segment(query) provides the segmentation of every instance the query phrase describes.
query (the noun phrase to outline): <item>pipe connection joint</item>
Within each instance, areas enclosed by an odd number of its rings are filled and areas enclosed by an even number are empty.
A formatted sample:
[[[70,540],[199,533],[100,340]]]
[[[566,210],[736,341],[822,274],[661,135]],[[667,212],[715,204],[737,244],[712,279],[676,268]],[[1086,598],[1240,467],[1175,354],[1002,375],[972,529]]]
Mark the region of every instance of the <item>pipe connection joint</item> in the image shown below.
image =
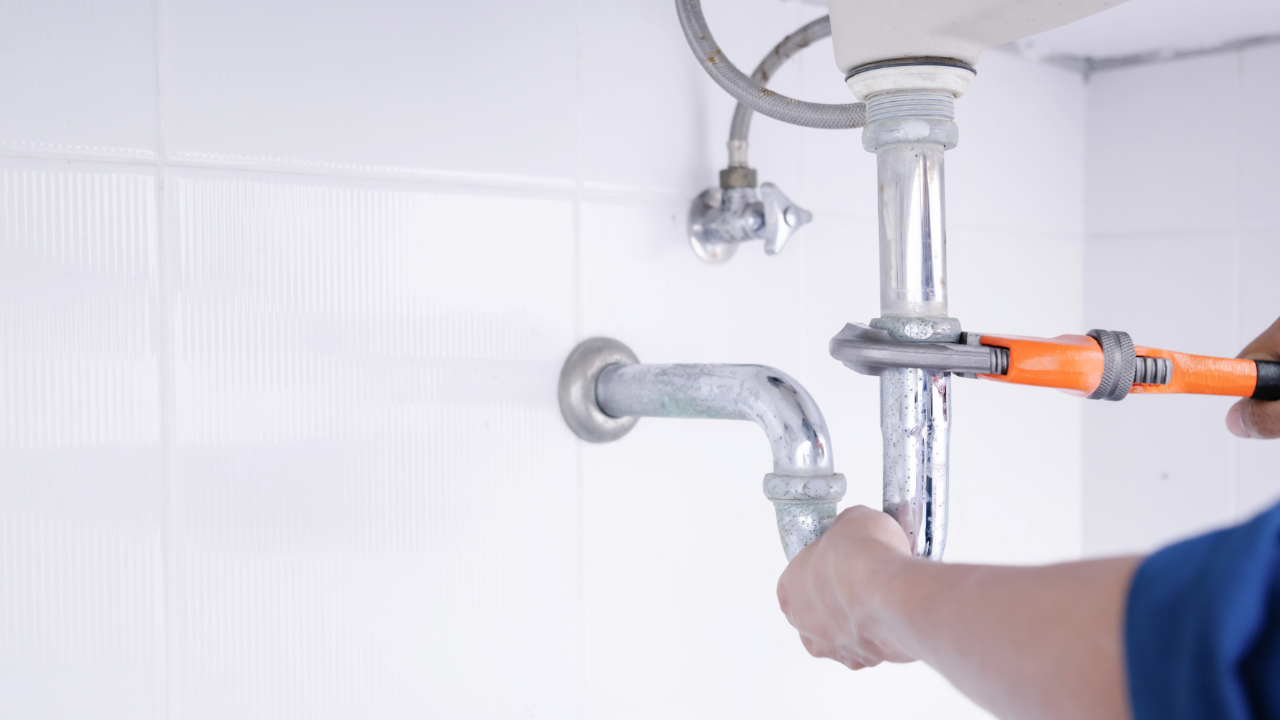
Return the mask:
[[[870,153],[897,144],[927,144],[941,146],[943,150],[950,150],[958,144],[958,129],[954,121],[954,100],[965,92],[969,83],[975,76],[973,69],[957,61],[939,58],[921,58],[871,64],[855,70],[845,81],[856,96],[866,104],[866,122],[862,137],[864,149]]]
[[[773,503],[781,542],[788,561],[810,544],[818,539],[832,524],[837,514],[837,504],[845,495],[847,484],[845,477],[837,473],[813,477],[786,475],[770,473],[764,477],[764,495]]]
[[[834,472],[829,434],[818,406],[800,384],[779,370],[759,365],[641,365],[633,352],[623,344],[610,338],[591,338],[580,343],[567,357],[559,379],[558,401],[567,425],[579,438],[596,443],[615,441],[630,431],[640,417],[661,417],[750,420],[761,426],[769,439],[774,471],[764,476],[764,495],[774,503],[779,535],[788,561],[823,534],[836,517],[836,505],[846,492],[845,476]]]

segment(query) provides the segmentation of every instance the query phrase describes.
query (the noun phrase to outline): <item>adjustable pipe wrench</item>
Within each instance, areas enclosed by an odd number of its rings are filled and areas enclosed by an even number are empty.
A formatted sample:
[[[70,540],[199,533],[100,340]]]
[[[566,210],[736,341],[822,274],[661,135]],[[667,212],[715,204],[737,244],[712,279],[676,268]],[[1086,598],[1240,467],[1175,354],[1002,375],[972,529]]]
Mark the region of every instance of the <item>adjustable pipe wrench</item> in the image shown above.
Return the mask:
[[[1128,333],[1095,329],[1086,335],[1062,335],[1052,338],[970,333],[961,333],[957,343],[912,342],[893,339],[887,331],[860,324],[849,324],[829,342],[830,355],[862,374],[879,375],[886,368],[905,367],[950,372],[966,377],[1010,383],[1055,388],[1090,399],[1119,401],[1131,394],[1206,394],[1272,400],[1280,399],[1280,362],[1208,357],[1134,345]]]

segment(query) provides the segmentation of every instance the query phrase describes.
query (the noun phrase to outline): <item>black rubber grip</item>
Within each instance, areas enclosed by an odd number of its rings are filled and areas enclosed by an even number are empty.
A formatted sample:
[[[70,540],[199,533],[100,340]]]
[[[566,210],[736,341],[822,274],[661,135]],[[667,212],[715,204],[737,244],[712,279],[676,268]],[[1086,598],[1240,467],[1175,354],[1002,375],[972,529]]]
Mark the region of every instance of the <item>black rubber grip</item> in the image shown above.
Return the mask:
[[[1255,389],[1251,397],[1259,400],[1270,401],[1280,399],[1280,362],[1272,361],[1255,361],[1257,368],[1257,379]]]

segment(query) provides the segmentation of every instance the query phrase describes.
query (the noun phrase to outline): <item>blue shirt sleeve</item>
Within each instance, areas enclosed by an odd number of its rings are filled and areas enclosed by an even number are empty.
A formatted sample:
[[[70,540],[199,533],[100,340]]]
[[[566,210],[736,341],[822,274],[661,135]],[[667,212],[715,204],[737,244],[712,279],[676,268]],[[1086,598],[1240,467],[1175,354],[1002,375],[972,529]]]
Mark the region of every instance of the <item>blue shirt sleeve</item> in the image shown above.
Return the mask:
[[[1173,545],[1150,556],[1139,568],[1130,587],[1125,618],[1125,646],[1130,698],[1134,720],[1280,720],[1280,508],[1279,504],[1246,523]]]

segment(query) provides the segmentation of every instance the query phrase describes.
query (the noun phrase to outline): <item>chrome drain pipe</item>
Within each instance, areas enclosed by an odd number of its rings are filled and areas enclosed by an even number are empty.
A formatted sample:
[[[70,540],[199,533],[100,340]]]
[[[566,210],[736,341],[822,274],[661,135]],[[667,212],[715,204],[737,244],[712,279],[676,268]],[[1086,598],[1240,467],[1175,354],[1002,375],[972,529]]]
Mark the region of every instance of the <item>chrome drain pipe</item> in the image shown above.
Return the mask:
[[[560,408],[568,426],[582,439],[593,442],[611,442],[628,433],[639,417],[693,418],[755,421],[766,433],[773,458],[773,471],[764,476],[764,494],[774,505],[780,538],[788,561],[825,531],[835,518],[837,502],[845,496],[845,476],[834,472],[829,433],[818,405],[798,382],[776,369],[759,365],[694,364],[655,365],[639,364],[635,355],[623,344],[610,338],[591,338],[576,346],[564,364],[559,383]]]
[[[863,148],[877,155],[881,316],[870,323],[896,340],[939,343],[959,340],[960,322],[948,316],[944,195],[944,152],[957,144],[958,132],[954,119],[954,100],[973,78],[973,71],[957,62],[932,60],[888,62],[855,70],[847,84],[867,107],[867,124],[863,131]],[[883,507],[905,530],[915,555],[940,561],[946,543],[951,389],[949,372],[918,368],[889,368],[880,373],[881,425],[883,440]]]

